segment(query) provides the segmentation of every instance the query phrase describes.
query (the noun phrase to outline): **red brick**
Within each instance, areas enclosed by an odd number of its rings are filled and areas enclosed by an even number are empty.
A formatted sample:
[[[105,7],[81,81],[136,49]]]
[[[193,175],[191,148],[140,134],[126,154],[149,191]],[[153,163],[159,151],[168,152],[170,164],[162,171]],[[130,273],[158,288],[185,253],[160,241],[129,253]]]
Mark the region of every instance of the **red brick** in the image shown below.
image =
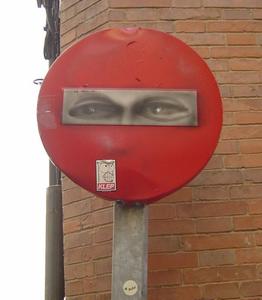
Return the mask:
[[[203,59],[210,58],[210,47],[206,46],[192,46],[193,49],[197,52],[199,56],[203,58]]]
[[[196,7],[194,8],[201,7],[202,3],[201,4],[201,0],[173,0],[173,7],[185,7],[189,8]]]
[[[94,241],[97,243],[108,241],[112,240],[113,234],[113,226],[111,225],[103,227],[99,227],[95,230],[94,237]]]
[[[261,195],[260,199],[252,200],[248,200],[249,213],[252,214],[262,214],[262,197]]]
[[[101,276],[97,278],[94,279],[90,278],[86,278],[83,280],[84,288],[84,292],[87,293],[93,293],[97,292],[110,291],[111,287],[111,276],[107,275],[105,276]]]
[[[233,126],[235,127],[228,126],[223,128],[222,131],[222,138],[225,139],[247,139],[262,138],[262,126],[258,125],[241,125],[237,126]]]
[[[92,236],[91,232],[87,231],[80,231],[82,232],[73,233],[69,234],[64,237],[64,248],[66,249],[83,246],[90,245],[91,245],[92,241]]]
[[[209,32],[261,32],[262,30],[262,26],[261,22],[257,21],[246,21],[240,20],[242,21],[212,21],[207,24],[206,29]]]
[[[227,20],[239,20],[252,19],[252,13],[250,9],[239,9],[236,8],[232,9],[227,9],[223,10],[223,18]]]
[[[108,4],[107,0],[101,0],[96,2],[86,10],[85,9],[83,21],[85,21],[90,20],[90,19],[95,17],[106,10],[108,8]]]
[[[122,20],[126,18],[126,10],[120,9],[109,9],[108,12],[108,17],[110,21],[113,21]]]
[[[239,142],[240,150],[241,153],[261,153],[262,151],[262,140],[243,140]]]
[[[95,295],[90,295],[91,294],[87,295],[81,295],[75,296],[68,298],[67,296],[68,300],[98,300]],[[106,299],[103,299],[103,300],[107,300]],[[108,300],[109,300],[111,299],[107,299]]]
[[[111,258],[107,258],[105,259],[100,259],[94,262],[94,266],[95,274],[100,275],[106,274],[110,274],[112,271],[112,260]]]
[[[64,205],[69,204],[76,201],[92,198],[94,196],[89,192],[87,191],[82,188],[75,186],[75,187],[65,190],[63,190],[63,203]]]
[[[78,13],[84,10],[86,10],[96,3],[97,2],[100,0],[80,0],[80,1],[78,0],[78,4],[77,2],[76,7],[77,13]]]
[[[94,296],[96,297],[95,300],[111,300],[111,292],[107,293],[102,293],[104,292],[97,294]],[[88,299],[82,299],[85,300],[90,300]]]
[[[203,251],[199,252],[199,262],[200,266],[212,266],[227,265],[231,265],[235,264],[236,261],[235,250],[230,249],[228,250],[223,250],[207,251]]]
[[[97,30],[99,28],[108,22],[108,12],[106,11],[104,11],[102,12],[94,18],[89,19],[89,20],[82,23],[77,26],[76,31],[77,36],[80,37],[87,34],[91,31]]]
[[[194,190],[194,199],[201,200],[219,200],[228,199],[229,197],[229,190],[227,186],[209,186],[205,187],[196,187]]]
[[[76,187],[77,187],[77,185],[67,177],[66,176],[62,174],[61,177],[62,187],[63,191]]]
[[[178,8],[174,7],[172,8],[162,8],[160,11],[160,19],[165,20],[175,20],[173,21],[180,20],[187,20],[191,19],[193,20],[197,20],[201,19],[202,20],[219,19],[221,16],[221,11],[217,9],[207,8],[200,9],[192,8]]]
[[[210,185],[229,184],[233,184],[242,183],[243,181],[242,173],[238,170],[209,170],[205,170],[200,173],[194,180],[190,182],[190,185]]]
[[[209,284],[204,286],[202,290],[203,292],[203,296],[208,299],[226,299],[239,298],[239,291],[238,284],[236,283],[223,283],[219,284]]]
[[[189,45],[195,45],[193,46],[200,45],[224,45],[226,40],[224,34],[219,34],[215,33],[209,34],[211,33],[200,33],[202,34],[196,33],[178,33],[177,32],[176,37],[180,39]]]
[[[262,217],[260,216],[244,216],[242,217],[234,217],[234,227],[236,231],[239,230],[255,230],[262,229]]]
[[[262,181],[262,169],[258,169],[256,168],[254,169],[247,169],[243,170],[244,177],[246,181],[249,181],[255,183],[261,183]]]
[[[81,224],[80,220],[70,220],[65,222],[64,221],[63,228],[63,233],[66,234],[79,231],[81,228]]]
[[[254,34],[249,34],[251,33],[246,34],[240,33],[242,34],[228,34],[227,37],[227,41],[228,45],[255,45],[256,43],[256,35]]]
[[[64,205],[63,211],[64,219],[72,218],[73,217],[82,215],[90,212],[90,203],[89,199],[85,199],[80,201],[74,202],[65,206]]]
[[[255,235],[256,245],[261,246],[262,246],[262,233],[260,232],[256,232]]]
[[[187,253],[179,252],[181,253],[163,254],[150,254],[149,257],[148,264],[149,270],[153,271],[160,270],[170,270],[178,268],[196,267],[198,262],[196,253]]]
[[[200,288],[197,286],[186,286],[182,287],[177,287],[173,288],[167,287],[168,288],[163,287],[155,289],[149,289],[148,294],[148,296],[149,300],[172,300],[176,299],[191,300],[201,299],[201,295]]]
[[[160,200],[162,201],[159,202],[164,203],[169,203],[184,202],[191,201],[192,199],[192,188],[188,187],[183,187],[185,188],[180,189],[174,193],[167,196]]]
[[[234,186],[230,188],[230,195],[232,199],[254,199],[261,198],[262,189],[262,185],[261,185],[255,184],[257,185],[248,185],[238,186]]]
[[[262,54],[262,50],[261,47],[255,46],[235,46],[227,47],[219,46],[215,46],[211,48],[211,57],[216,58],[240,58],[244,57],[255,58],[260,58]]]
[[[226,159],[224,161],[226,169],[227,168],[238,168],[261,167],[262,165],[262,154],[242,154],[238,155],[230,155],[224,158]]]
[[[256,247],[258,248],[241,249],[237,249],[236,252],[237,263],[239,264],[256,263],[262,263],[262,248],[260,248]]]
[[[242,85],[233,86],[231,87],[232,95],[235,97],[252,97],[261,96],[262,94],[262,89],[260,86],[256,85],[251,85],[251,84],[249,85]]]
[[[168,33],[172,33],[174,25],[173,22],[163,21],[158,22],[148,21],[139,21],[119,22],[111,22],[111,21],[107,24],[109,28],[119,28],[136,27],[154,29],[160,31],[166,32]]]
[[[73,29],[76,33],[76,27],[81,23],[85,21],[85,16],[84,12],[80,12],[82,13],[76,15],[72,18],[64,22],[62,27],[61,28],[60,33],[63,38],[62,38],[64,41],[64,35],[68,32],[72,31]]]
[[[221,84],[229,83],[233,84],[250,83],[260,83],[260,77],[257,71],[233,71],[231,72],[218,72],[216,73],[216,77],[217,81]]]
[[[240,284],[240,292],[242,296],[262,296],[262,281],[251,281],[249,282],[244,282]]]
[[[73,248],[69,249],[64,249],[64,261],[65,265],[77,263],[82,261],[83,255],[82,257],[83,252],[83,248]]]
[[[75,5],[65,10],[60,13],[60,21],[62,25],[65,21],[66,21],[75,16],[76,12],[76,7]]]
[[[207,218],[209,219],[198,219],[196,222],[196,232],[199,233],[203,233],[222,232],[228,232],[233,230],[233,226],[232,219],[230,218],[211,218],[213,219]]]
[[[80,223],[81,225],[81,229],[84,230],[93,228],[95,226],[94,221],[93,214],[86,214],[84,215],[79,217]]]
[[[221,155],[213,155],[205,167],[205,170],[212,170],[219,169],[223,169],[224,165],[223,160],[223,156]]]
[[[226,125],[234,125],[235,123],[235,113],[231,112],[225,112],[224,110],[223,119],[223,123],[224,127]]]
[[[237,58],[229,60],[229,66],[231,70],[238,71],[262,70],[262,63],[261,59],[256,59],[240,58]]]
[[[159,235],[169,235],[174,234],[189,233],[193,233],[196,231],[195,228],[195,222],[192,220],[151,220],[150,224],[149,225],[149,234],[150,236]]]
[[[152,220],[158,220],[165,219],[163,220],[171,219],[176,217],[176,208],[174,204],[162,204],[162,202],[159,206],[159,204],[150,205],[149,208],[149,219]]]
[[[177,285],[181,283],[181,271],[179,270],[169,270],[167,271],[161,271],[149,272],[148,275],[148,282],[149,288],[151,287],[155,287],[165,285],[163,286],[173,285]]]
[[[249,99],[242,98],[242,99],[235,100],[233,99],[225,99],[223,102],[225,112],[226,111],[230,111],[234,112],[241,111],[248,111],[248,110],[252,111],[257,110],[261,110],[262,108],[262,104],[260,100],[258,99],[253,98]],[[242,86],[239,86],[240,90]],[[233,88],[235,87],[234,85]]]
[[[231,1],[225,0],[203,0],[203,5],[207,7],[228,7],[237,8],[242,7],[246,8],[257,7],[262,7],[262,4],[260,0],[229,0]]]
[[[177,32],[205,32],[205,23],[204,25],[203,21],[197,21],[192,20],[188,21],[176,21],[175,26],[176,33]],[[183,2],[184,4],[184,1]]]
[[[206,61],[209,67],[212,71],[228,71],[229,67],[228,66],[228,60],[222,59],[210,59]]]
[[[189,251],[202,250],[222,249],[233,248],[250,247],[254,246],[254,238],[252,234],[244,233],[227,233],[225,234],[201,235],[189,236],[185,236],[182,238],[185,249]]]
[[[159,13],[158,9],[150,8],[135,8],[133,9],[129,9],[125,11],[125,20],[128,21],[128,20],[132,21],[141,20],[146,21],[150,21],[158,19],[158,15]]]
[[[122,8],[137,7],[168,7],[172,6],[172,0],[109,0],[109,6],[112,7]]]
[[[183,218],[209,217],[217,217],[226,216],[239,215],[246,214],[247,212],[247,203],[243,201],[235,201],[213,202],[204,202],[204,201],[200,203],[180,204],[177,207],[177,216]]]
[[[96,226],[103,225],[107,224],[112,223],[113,219],[113,209],[111,207],[106,209],[94,212],[92,215],[94,221],[94,225]]]
[[[149,253],[153,253],[170,252],[175,252],[180,249],[181,249],[181,245],[180,238],[176,236],[166,236],[156,237],[150,236],[152,237],[149,237],[148,245]]]
[[[70,265],[66,265],[64,270],[65,274],[65,280],[69,280],[80,279],[85,277],[89,277],[93,275],[94,275],[94,267],[93,263],[89,262],[87,263],[83,263]]]
[[[262,112],[255,112],[251,111],[253,112],[239,112],[235,114],[235,119],[237,124],[261,124],[262,122]]]
[[[66,281],[65,284],[65,292],[67,296],[72,296],[79,295],[84,293],[84,284],[83,279],[79,279],[81,280],[70,281]]]
[[[262,19],[262,9],[254,9],[253,11],[252,9],[254,19]]]
[[[236,141],[227,140],[225,141],[220,141],[216,149],[215,153],[218,154],[234,154],[239,152],[238,142]]]
[[[73,43],[76,39],[76,33],[75,29],[73,29],[69,31],[64,34],[63,37],[61,44],[61,47],[64,47],[68,45]]]
[[[67,9],[72,6],[76,4],[79,0],[63,0],[62,2],[61,0],[61,5],[60,7],[61,11],[65,11],[63,10]]]
[[[184,270],[184,283],[189,284],[218,282],[235,281],[249,280],[256,279],[257,272],[255,264],[250,266],[227,266],[212,268],[190,269]]]
[[[107,242],[105,243],[97,244],[92,246],[84,247],[82,250],[82,260],[84,261],[88,261],[91,259],[96,259],[107,258],[111,256],[112,254],[112,244],[111,242]]]
[[[109,208],[113,206],[113,203],[110,201],[105,200],[97,197],[94,197],[90,199],[91,205],[91,210],[94,211],[106,208]]]

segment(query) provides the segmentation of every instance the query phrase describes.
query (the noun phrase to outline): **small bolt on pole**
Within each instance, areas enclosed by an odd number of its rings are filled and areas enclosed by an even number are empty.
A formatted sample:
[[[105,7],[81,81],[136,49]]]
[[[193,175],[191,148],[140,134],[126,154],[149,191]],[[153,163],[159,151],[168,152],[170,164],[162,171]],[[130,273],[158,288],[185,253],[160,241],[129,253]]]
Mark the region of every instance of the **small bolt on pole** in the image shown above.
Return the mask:
[[[148,254],[148,207],[142,204],[128,205],[121,201],[117,201],[114,205],[114,217],[113,240],[113,252],[112,275],[112,300],[147,300],[147,274],[148,264],[147,260]]]

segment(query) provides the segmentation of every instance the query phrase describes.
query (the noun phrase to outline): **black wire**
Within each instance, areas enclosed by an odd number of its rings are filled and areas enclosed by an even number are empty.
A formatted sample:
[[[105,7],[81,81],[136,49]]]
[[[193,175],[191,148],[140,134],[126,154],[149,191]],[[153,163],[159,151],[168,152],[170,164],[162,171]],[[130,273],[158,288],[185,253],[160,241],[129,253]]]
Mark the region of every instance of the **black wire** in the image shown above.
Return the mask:
[[[39,8],[43,5],[46,11],[46,27],[45,25],[44,29],[46,32],[46,34],[44,46],[44,58],[48,60],[52,61],[57,57],[59,56],[60,52],[60,33],[59,35],[60,29],[59,8],[59,0],[37,0],[37,4]]]

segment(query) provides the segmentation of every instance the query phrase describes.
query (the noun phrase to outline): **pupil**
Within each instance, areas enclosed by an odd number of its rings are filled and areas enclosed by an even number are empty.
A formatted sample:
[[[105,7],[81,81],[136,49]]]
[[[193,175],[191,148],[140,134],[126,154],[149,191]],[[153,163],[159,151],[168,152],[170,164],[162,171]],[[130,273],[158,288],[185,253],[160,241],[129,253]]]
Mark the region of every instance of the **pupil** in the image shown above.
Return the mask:
[[[90,106],[88,107],[86,107],[86,113],[91,114],[95,113],[96,111],[96,109],[94,107]]]
[[[153,110],[154,113],[157,114],[162,112],[162,108],[158,106],[156,106]]]

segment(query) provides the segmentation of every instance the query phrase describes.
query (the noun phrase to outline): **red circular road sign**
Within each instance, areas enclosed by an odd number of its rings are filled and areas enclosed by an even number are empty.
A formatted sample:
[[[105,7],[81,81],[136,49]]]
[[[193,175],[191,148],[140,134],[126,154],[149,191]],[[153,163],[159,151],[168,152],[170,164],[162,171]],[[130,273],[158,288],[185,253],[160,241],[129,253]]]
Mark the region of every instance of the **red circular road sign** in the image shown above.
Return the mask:
[[[173,36],[157,31],[145,29],[109,29],[91,35],[76,43],[62,54],[51,67],[41,87],[38,103],[38,125],[42,141],[52,161],[70,178],[85,189],[109,200],[150,203],[159,199],[183,186],[199,173],[209,160],[217,144],[222,124],[222,108],[220,95],[215,79],[204,61],[188,46]],[[125,122],[121,120],[125,113]]]

